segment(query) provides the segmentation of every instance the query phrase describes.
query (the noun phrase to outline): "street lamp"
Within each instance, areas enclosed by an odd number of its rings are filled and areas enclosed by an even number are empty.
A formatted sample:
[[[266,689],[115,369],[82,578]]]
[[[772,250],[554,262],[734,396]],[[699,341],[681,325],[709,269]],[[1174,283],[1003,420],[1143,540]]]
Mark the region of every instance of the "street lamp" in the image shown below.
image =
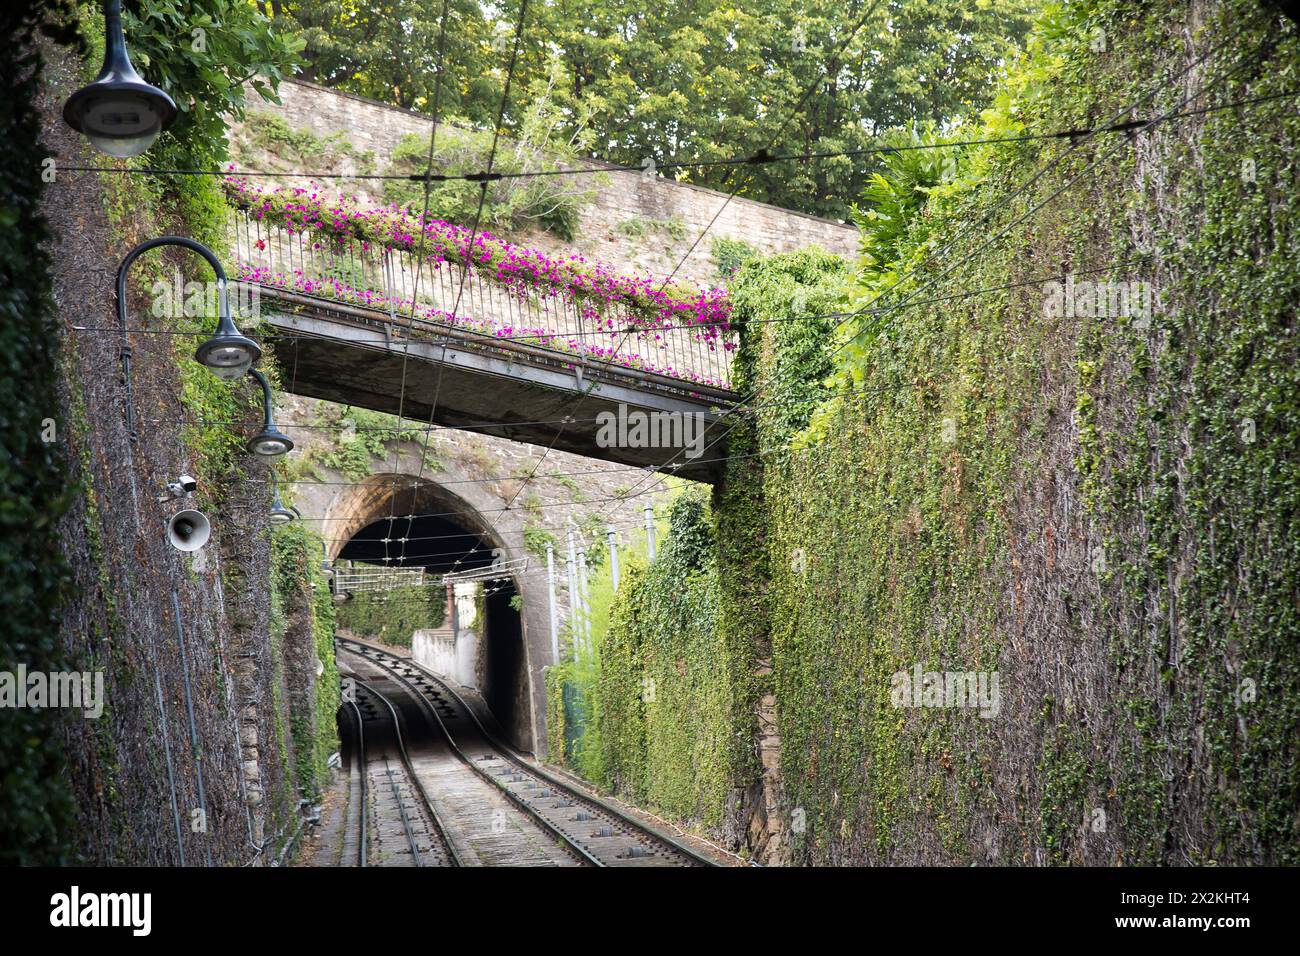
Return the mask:
[[[300,514],[296,508],[284,506],[278,492],[278,484],[274,488],[274,495],[271,508],[268,513],[272,524],[281,525],[289,523],[299,518]]]
[[[150,147],[161,131],[169,127],[177,115],[177,106],[164,91],[147,83],[136,73],[128,55],[122,29],[120,0],[105,0],[105,49],[103,65],[96,81],[72,94],[65,104],[63,112],[65,120],[71,128],[85,135],[96,149],[114,157],[127,158],[140,155]]]
[[[273,420],[273,407],[271,390],[269,380],[260,370],[252,369],[251,374],[262,385],[264,401],[264,419],[262,429],[248,441],[246,446],[249,452],[263,458],[276,458],[290,451],[294,446],[293,441],[278,430]]]
[[[131,393],[130,357],[132,353],[128,333],[126,279],[129,268],[140,255],[156,247],[174,245],[196,252],[210,264],[217,276],[220,316],[216,334],[197,349],[196,358],[223,379],[232,379],[244,374],[261,354],[259,345],[239,333],[230,316],[226,287],[226,275],[219,261],[207,247],[188,237],[162,236],[142,242],[130,250],[119,266],[116,284],[118,320],[121,338],[120,354],[123,368],[123,379],[127,387],[126,415],[129,436],[135,440]]]
[[[219,307],[218,325],[213,335],[196,348],[195,358],[221,379],[230,380],[238,378],[249,371],[252,365],[261,355],[261,348],[254,342],[240,333],[231,316],[227,292],[227,280],[223,269],[210,252],[194,243],[207,256],[217,274]]]

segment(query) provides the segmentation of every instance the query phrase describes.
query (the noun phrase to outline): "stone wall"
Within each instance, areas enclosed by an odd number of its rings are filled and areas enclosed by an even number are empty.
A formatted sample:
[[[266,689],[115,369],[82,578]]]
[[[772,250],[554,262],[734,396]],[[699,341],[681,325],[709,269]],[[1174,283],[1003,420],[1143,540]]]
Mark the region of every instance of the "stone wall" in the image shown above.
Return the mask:
[[[607,171],[593,176],[594,200],[583,210],[573,243],[565,243],[542,232],[528,234],[527,243],[553,254],[578,254],[603,261],[626,270],[665,278],[683,258],[675,278],[708,287],[722,284],[710,251],[713,236],[745,241],[765,255],[816,245],[838,254],[851,255],[856,252],[857,232],[847,225],[764,204],[712,190],[585,160],[583,166]],[[265,103],[254,108],[280,116],[289,126],[325,137],[340,133],[359,152],[371,152],[382,166],[403,135],[429,136],[431,120],[424,115],[302,81],[283,83],[280,105]],[[675,218],[684,227],[677,239],[658,231],[638,239],[625,234],[617,227],[634,219],[661,222]],[[347,190],[378,199],[374,182],[348,181]],[[312,172],[356,172],[353,167]],[[703,232],[706,236],[693,251],[690,247]]]

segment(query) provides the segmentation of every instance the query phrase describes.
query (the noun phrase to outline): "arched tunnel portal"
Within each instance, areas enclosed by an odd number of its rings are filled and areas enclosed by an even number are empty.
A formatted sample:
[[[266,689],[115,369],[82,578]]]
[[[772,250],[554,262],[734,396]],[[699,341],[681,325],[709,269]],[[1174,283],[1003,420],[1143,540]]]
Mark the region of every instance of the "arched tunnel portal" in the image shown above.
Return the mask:
[[[435,671],[478,691],[506,739],[520,750],[538,753],[544,748],[545,666],[551,663],[548,593],[545,576],[536,573],[537,558],[527,558],[531,571],[523,567],[522,528],[515,529],[518,519],[493,496],[477,493],[478,485],[392,472],[374,474],[333,494],[322,523],[327,555],[332,561],[395,568],[425,568],[427,576],[477,577],[489,575],[494,561],[503,563],[503,577],[447,585],[448,614],[441,628],[417,635],[412,644],[412,656]]]

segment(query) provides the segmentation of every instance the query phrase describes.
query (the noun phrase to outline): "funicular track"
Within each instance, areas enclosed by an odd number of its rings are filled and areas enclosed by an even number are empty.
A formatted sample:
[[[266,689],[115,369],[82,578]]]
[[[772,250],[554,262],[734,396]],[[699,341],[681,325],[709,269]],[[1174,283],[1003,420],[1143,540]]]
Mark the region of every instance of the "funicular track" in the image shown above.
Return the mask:
[[[443,824],[410,762],[398,712],[386,696],[365,682],[355,680],[344,706],[352,715],[357,732],[352,767],[359,784],[352,788],[356,801],[356,811],[349,814],[349,832],[345,840],[345,864],[361,866],[460,866],[455,848],[447,839]]]
[[[713,862],[604,803],[586,795],[559,778],[523,760],[487,730],[472,707],[454,688],[409,660],[361,642],[339,638],[337,645],[351,660],[390,680],[389,688],[399,688],[433,734],[442,741],[462,773],[467,770],[497,798],[498,808],[492,812],[494,830],[517,828],[546,835],[568,858],[566,862],[592,866],[712,866]],[[475,822],[444,811],[441,816],[451,829],[449,841],[459,845],[458,824]],[[438,788],[429,788],[434,804],[442,804]],[[425,766],[421,758],[414,760],[417,772]]]

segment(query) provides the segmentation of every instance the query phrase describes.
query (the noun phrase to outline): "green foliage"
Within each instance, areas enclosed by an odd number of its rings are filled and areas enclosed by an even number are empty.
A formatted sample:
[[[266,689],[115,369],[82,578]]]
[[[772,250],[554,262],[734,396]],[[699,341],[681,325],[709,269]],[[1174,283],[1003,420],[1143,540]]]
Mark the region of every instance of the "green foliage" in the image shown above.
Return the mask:
[[[721,825],[722,801],[731,782],[728,661],[716,635],[718,584],[707,499],[698,489],[680,495],[669,514],[672,531],[656,561],[649,567],[635,548],[620,553],[621,581],[615,594],[607,566],[592,574],[591,592],[593,647],[550,672],[548,692],[552,760],[560,758],[592,781],[624,797],[689,824],[715,830]]]
[[[542,177],[500,180],[487,184],[486,197],[480,184],[460,180],[432,183],[428,191],[429,216],[468,226],[477,218],[482,228],[502,235],[531,228],[546,229],[562,239],[572,240],[581,209],[594,197],[592,177]],[[429,170],[447,176],[485,171],[493,144],[492,133],[442,124],[438,129],[431,164],[428,135],[404,134],[390,156],[389,173],[414,174]],[[528,172],[570,162],[586,140],[580,128],[567,142],[556,135],[562,120],[547,93],[543,93],[530,107],[510,143],[500,141],[491,166],[494,172],[512,173]],[[425,185],[419,181],[387,180],[384,186],[384,198],[418,215],[424,210]]]
[[[670,533],[654,563],[644,570],[629,563],[627,577],[611,610],[600,659],[601,740],[608,783],[616,792],[674,818],[714,831],[720,827],[726,792],[735,782],[730,743],[732,735],[729,649],[721,642],[717,625],[719,574],[712,545],[712,521],[704,491],[692,488],[675,499],[669,514]]]
[[[390,459],[392,443],[406,443],[418,445],[423,451],[425,473],[435,474],[444,467],[425,446],[427,438],[424,428],[413,423],[400,427],[396,416],[363,408],[322,403],[315,424],[322,425],[322,434],[331,436],[330,441],[314,446],[298,465],[305,472],[314,471],[317,465],[337,471],[348,481],[359,482],[371,475],[377,460]]]
[[[825,0],[771,0],[738,6],[721,0],[650,6],[635,0],[551,0],[530,5],[506,123],[511,132],[522,128],[528,103],[549,92],[569,134],[594,130],[590,149],[616,163],[640,167],[644,160],[690,162],[749,154],[772,145],[789,152],[850,150],[869,146],[885,130],[949,121],[984,106],[990,83],[1028,25],[1029,0],[993,0],[957,5],[938,0],[915,0],[879,5],[851,42],[840,50],[849,28],[866,9]],[[313,0],[295,5],[293,15],[304,27],[313,78],[405,106],[431,109],[439,6],[394,0],[364,7]],[[459,0],[451,5],[442,114],[465,116],[480,126],[494,126],[516,12]],[[870,155],[800,163],[676,170],[683,179],[806,212],[842,217],[876,164]],[[820,87],[821,94],[799,102],[809,87]],[[494,26],[504,42],[492,43]]]
[[[524,547],[529,552],[539,557],[545,557],[548,545],[553,549],[558,549],[558,541],[553,533],[540,527],[530,525],[525,526],[523,534]]]
[[[357,592],[337,609],[338,625],[359,637],[401,647],[410,647],[414,630],[436,628],[445,621],[445,593],[440,583],[417,586],[395,588],[378,592]]]
[[[654,219],[635,216],[617,223],[616,231],[628,238],[638,240],[650,238],[659,241],[665,239],[673,243],[682,241],[686,234],[686,224],[680,217],[675,216],[664,219]]]
[[[150,82],[167,91],[181,111],[175,124],[164,137],[188,143],[207,165],[225,158],[225,128],[228,117],[242,117],[246,102],[245,84],[263,98],[275,102],[279,79],[294,72],[304,41],[288,34],[247,0],[124,0],[123,27],[134,66]],[[102,21],[97,27],[102,44]]]
[[[374,157],[370,151],[358,151],[342,132],[335,132],[322,137],[310,131],[293,128],[278,114],[260,110],[249,110],[243,125],[255,149],[273,156],[295,171],[318,168],[335,168],[339,161],[346,158],[356,160],[358,174],[372,172]]]
[[[352,0],[298,0],[284,8],[285,23],[304,44],[306,64],[301,76],[306,79],[429,114],[434,108],[439,29],[442,4],[418,0],[379,0],[363,3]],[[504,67],[509,55],[509,33],[496,31],[477,0],[451,0],[443,53],[446,70],[437,104],[442,115],[462,115],[481,125],[494,124],[501,95]]]
[[[61,670],[64,660],[58,637],[67,570],[58,547],[50,547],[57,523],[68,507],[67,465],[59,449],[68,423],[57,421],[58,338],[51,333],[56,321],[48,246],[54,240],[38,206],[42,194],[41,163],[49,153],[38,144],[42,125],[35,108],[38,56],[27,51],[34,23],[23,4],[0,14],[0,31],[10,39],[10,51],[0,64],[5,95],[0,103],[0,128],[7,130],[0,152],[0,402],[5,423],[0,432],[0,592],[3,596],[4,627],[0,631],[0,670],[13,674],[20,663],[33,671]],[[67,841],[73,810],[60,751],[61,730],[57,711],[7,706],[0,710],[0,864],[49,865],[67,862]]]
[[[746,241],[716,236],[711,240],[711,255],[715,264],[717,275],[723,279],[731,279],[746,262],[758,254],[756,249]]]
[[[336,713],[340,703],[340,683],[334,651],[336,616],[328,581],[320,565],[322,539],[297,522],[276,528],[272,540],[271,587],[272,612],[269,627],[279,667],[286,653],[284,638],[293,627],[311,642],[312,661],[318,661],[322,669],[318,676],[313,668],[298,677],[314,683],[312,693],[295,697],[288,706],[288,724],[300,792],[310,797],[317,796],[329,778],[328,757],[338,749]],[[277,719],[283,724],[285,704],[277,701]],[[282,726],[276,739],[283,739],[285,730]]]

